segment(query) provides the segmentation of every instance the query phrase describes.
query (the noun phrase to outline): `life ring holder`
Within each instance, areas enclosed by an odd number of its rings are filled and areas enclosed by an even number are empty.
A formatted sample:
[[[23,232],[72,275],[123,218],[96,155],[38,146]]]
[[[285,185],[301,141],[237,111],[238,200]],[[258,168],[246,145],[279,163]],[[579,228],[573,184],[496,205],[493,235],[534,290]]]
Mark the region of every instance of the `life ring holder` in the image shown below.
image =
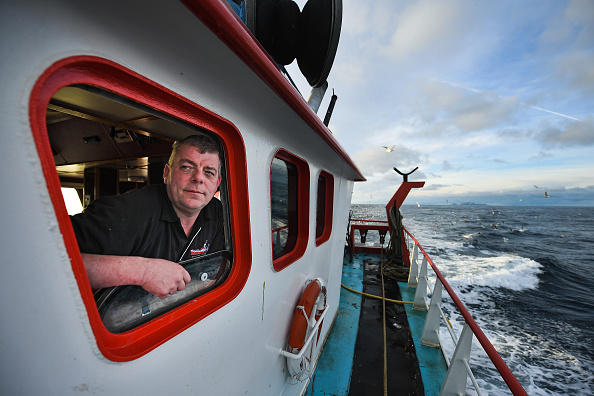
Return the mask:
[[[318,278],[313,280],[308,281],[295,310],[287,344],[287,350],[281,350],[280,353],[287,358],[287,363],[289,374],[299,381],[307,380],[311,375],[312,364],[311,360],[313,349],[313,340],[316,335],[316,346],[319,339],[320,332],[319,331],[329,307],[327,304],[327,292],[322,279]],[[309,354],[306,353],[309,349]]]

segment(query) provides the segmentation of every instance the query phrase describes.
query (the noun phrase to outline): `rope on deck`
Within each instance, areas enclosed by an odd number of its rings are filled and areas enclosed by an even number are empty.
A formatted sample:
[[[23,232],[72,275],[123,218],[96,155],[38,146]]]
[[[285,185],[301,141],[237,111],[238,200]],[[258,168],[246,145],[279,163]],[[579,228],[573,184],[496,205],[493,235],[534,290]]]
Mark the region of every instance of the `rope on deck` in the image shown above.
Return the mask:
[[[383,299],[388,302],[404,304],[413,304],[413,302],[411,301],[404,301],[391,299],[362,292],[353,289],[348,287],[341,283],[341,286],[347,290],[370,298],[380,299],[381,300]]]
[[[383,257],[383,243],[382,245],[380,263],[380,270],[382,285],[382,298],[383,320],[383,349],[384,367],[383,365],[384,373],[384,379],[383,383],[384,387],[384,396],[388,396],[388,385],[387,380],[388,376],[387,367],[387,358],[386,325],[386,320],[385,297],[384,279],[383,272],[384,268]]]

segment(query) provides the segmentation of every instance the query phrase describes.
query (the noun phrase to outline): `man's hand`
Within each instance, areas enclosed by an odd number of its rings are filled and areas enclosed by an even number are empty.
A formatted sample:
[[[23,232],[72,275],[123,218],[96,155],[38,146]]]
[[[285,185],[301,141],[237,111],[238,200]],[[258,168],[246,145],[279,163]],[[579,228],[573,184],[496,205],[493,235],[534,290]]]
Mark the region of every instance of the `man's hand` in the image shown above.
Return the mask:
[[[146,259],[149,260],[144,267],[144,275],[139,285],[147,291],[160,298],[165,298],[176,293],[177,291],[181,291],[185,288],[186,284],[190,282],[191,278],[188,272],[180,265],[170,261],[159,259]]]
[[[126,285],[137,285],[156,296],[162,298],[166,297],[184,289],[186,284],[190,282],[191,278],[188,272],[178,264],[167,260],[130,256],[112,256],[81,253],[92,289]]]

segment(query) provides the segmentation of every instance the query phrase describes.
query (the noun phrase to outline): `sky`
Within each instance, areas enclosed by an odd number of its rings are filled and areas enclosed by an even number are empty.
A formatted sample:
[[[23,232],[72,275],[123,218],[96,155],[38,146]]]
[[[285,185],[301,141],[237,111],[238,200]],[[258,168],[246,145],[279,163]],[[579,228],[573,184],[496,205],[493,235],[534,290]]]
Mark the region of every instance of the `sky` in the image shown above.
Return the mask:
[[[518,0],[483,1],[443,0],[343,0],[343,15],[340,41],[332,70],[328,78],[329,88],[318,112],[323,120],[333,89],[338,97],[329,128],[368,180],[354,185],[352,203],[386,203],[403,179],[392,168],[407,172],[417,168],[408,181],[426,181],[425,188],[412,191],[408,203],[430,204],[477,203],[493,205],[539,205],[594,206],[594,0]],[[287,68],[301,93],[307,98],[311,90],[294,61]],[[383,146],[394,148],[388,153]],[[306,1],[296,1],[301,7]]]

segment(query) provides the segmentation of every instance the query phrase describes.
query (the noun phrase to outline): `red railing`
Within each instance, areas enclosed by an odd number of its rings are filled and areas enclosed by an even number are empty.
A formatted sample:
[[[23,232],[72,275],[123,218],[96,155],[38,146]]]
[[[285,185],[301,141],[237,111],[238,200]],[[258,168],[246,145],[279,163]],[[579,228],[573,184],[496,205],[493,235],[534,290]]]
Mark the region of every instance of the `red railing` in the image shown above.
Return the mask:
[[[491,360],[511,391],[515,395],[527,395],[526,392],[498,353],[464,305],[426,252],[414,236],[404,227],[402,228],[416,244],[432,268],[437,277],[447,291],[457,308]]]
[[[362,245],[357,246],[355,243],[355,230],[360,230],[363,239],[365,238],[364,236],[368,230],[377,230],[385,236],[389,229],[388,222],[383,220],[373,220],[355,219],[351,219],[350,230],[350,238],[353,250],[353,252],[360,252],[375,253],[380,254],[381,247],[361,246]],[[380,223],[384,224],[352,224],[352,222]]]

